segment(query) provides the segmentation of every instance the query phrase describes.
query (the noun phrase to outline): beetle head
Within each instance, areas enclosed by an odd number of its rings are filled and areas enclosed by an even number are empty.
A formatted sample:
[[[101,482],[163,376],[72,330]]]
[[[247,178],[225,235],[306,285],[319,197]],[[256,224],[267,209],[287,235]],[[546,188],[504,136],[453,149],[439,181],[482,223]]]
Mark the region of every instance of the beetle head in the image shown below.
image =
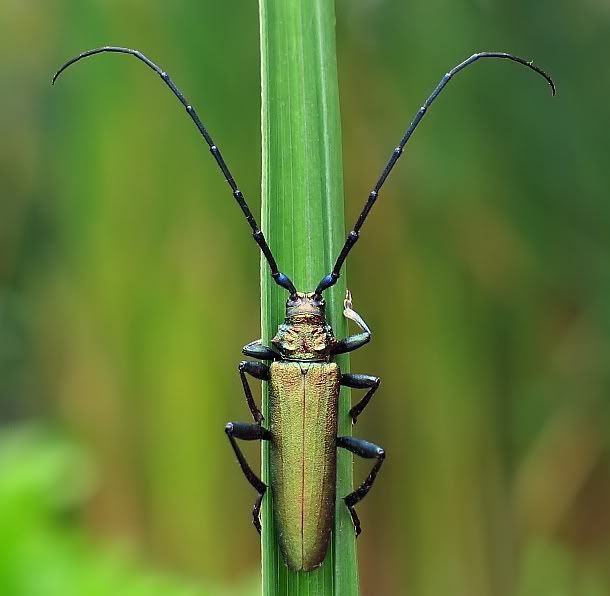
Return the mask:
[[[296,292],[290,296],[286,304],[286,315],[285,322],[279,326],[277,334],[272,340],[273,347],[287,360],[313,360],[317,361],[326,360],[330,357],[332,347],[335,341],[331,328],[325,320],[325,301],[319,294]]]
[[[298,292],[290,296],[286,303],[286,319],[289,320],[295,317],[311,318],[325,320],[325,301],[322,296],[314,293],[306,293]]]

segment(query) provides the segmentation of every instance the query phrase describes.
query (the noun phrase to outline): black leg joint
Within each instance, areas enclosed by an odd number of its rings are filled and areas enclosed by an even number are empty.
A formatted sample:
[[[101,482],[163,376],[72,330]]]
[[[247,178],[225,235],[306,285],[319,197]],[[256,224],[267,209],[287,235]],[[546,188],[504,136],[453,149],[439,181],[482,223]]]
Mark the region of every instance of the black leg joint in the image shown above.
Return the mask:
[[[241,373],[245,372],[258,379],[264,381],[268,381],[270,376],[269,366],[264,363],[260,362],[246,361],[240,361],[238,368]]]

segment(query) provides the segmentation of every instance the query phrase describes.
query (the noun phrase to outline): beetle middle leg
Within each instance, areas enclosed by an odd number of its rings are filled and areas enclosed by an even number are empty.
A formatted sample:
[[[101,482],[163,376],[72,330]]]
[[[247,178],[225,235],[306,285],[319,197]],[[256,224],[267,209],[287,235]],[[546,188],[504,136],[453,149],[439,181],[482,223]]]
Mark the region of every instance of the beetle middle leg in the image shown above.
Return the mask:
[[[352,518],[356,535],[357,537],[361,532],[361,527],[359,518],[355,510],[355,505],[365,497],[373,485],[385,458],[385,449],[367,441],[349,436],[341,436],[337,438],[337,447],[341,447],[361,457],[369,459],[373,458],[377,459],[367,478],[364,481],[356,490],[346,496],[344,499]]]
[[[260,362],[246,361],[239,362],[239,372],[243,387],[247,403],[252,414],[254,421],[259,424],[264,420],[263,416],[255,402],[253,397],[252,392],[246,377],[246,373],[258,379],[268,381],[270,372],[268,365]]]
[[[262,499],[266,491],[267,486],[253,471],[247,462],[241,450],[237,444],[236,439],[251,441],[254,440],[271,440],[271,433],[266,429],[257,423],[230,422],[225,425],[225,431],[244,474],[249,483],[253,486],[258,493],[252,512],[254,526],[260,534],[261,530],[260,517],[259,518]]]
[[[350,409],[349,414],[352,419],[352,423],[355,424],[359,415],[365,408],[379,387],[380,383],[380,378],[366,374],[345,373],[341,375],[340,385],[352,388],[364,389],[368,388],[369,390],[361,400]]]
[[[261,528],[259,516],[262,499],[268,486],[252,471],[235,439],[248,440],[269,440],[271,436],[270,432],[260,425],[264,418],[253,397],[246,375],[247,374],[261,380],[269,380],[269,367],[266,363],[251,361],[241,361],[239,365],[239,372],[246,400],[253,417],[255,423],[229,422],[225,427],[225,431],[244,474],[249,482],[259,493],[253,509],[253,524],[260,534]],[[244,348],[245,351],[251,344]]]

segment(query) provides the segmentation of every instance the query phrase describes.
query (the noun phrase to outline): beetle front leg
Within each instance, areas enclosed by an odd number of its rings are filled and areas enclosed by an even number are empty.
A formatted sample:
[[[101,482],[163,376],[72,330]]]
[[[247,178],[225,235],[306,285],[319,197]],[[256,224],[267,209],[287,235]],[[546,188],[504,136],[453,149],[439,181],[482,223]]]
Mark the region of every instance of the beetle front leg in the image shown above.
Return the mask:
[[[361,528],[360,521],[354,507],[360,501],[366,496],[373,484],[385,458],[385,453],[384,449],[374,444],[367,441],[349,436],[337,437],[337,446],[344,448],[357,455],[364,458],[376,458],[377,460],[368,476],[358,489],[347,495],[344,499],[353,520],[356,537],[361,533]]]
[[[271,440],[271,433],[259,424],[236,422],[228,422],[225,427],[225,431],[244,474],[249,483],[259,492],[252,511],[253,523],[259,534],[261,533],[260,514],[261,502],[267,488],[266,484],[252,471],[235,439],[248,440]]]
[[[262,414],[255,402],[248,382],[246,377],[246,373],[258,379],[266,381],[269,380],[269,365],[260,362],[242,361],[239,365],[239,372],[247,402],[255,422],[260,424],[264,419]]]
[[[380,383],[380,378],[371,375],[363,374],[346,373],[342,374],[340,384],[351,388],[363,389],[368,388],[370,389],[361,400],[350,409],[349,414],[352,419],[352,423],[355,424],[359,415],[368,404],[370,400],[379,387]]]
[[[372,333],[369,327],[359,314],[353,310],[351,291],[347,290],[344,302],[344,309],[343,313],[345,317],[354,321],[363,331],[362,333],[345,338],[336,342],[332,349],[332,354],[340,354],[350,352],[358,349],[370,341]]]
[[[261,360],[275,360],[280,358],[279,354],[270,347],[262,344],[261,340],[257,340],[247,344],[247,345],[242,348],[242,353],[247,356]]]

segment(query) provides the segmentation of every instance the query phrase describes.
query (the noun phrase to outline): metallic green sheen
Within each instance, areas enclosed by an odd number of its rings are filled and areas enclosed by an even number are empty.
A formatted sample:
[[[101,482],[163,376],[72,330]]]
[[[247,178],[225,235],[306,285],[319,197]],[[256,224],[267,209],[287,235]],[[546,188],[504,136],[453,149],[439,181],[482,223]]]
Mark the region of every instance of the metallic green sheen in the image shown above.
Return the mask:
[[[329,544],[335,511],[337,413],[341,372],[335,362],[296,362],[282,361],[271,363],[269,389],[269,427],[273,437],[270,450],[271,488],[276,516],[277,538],[285,561],[290,569],[308,571],[322,565]]]

